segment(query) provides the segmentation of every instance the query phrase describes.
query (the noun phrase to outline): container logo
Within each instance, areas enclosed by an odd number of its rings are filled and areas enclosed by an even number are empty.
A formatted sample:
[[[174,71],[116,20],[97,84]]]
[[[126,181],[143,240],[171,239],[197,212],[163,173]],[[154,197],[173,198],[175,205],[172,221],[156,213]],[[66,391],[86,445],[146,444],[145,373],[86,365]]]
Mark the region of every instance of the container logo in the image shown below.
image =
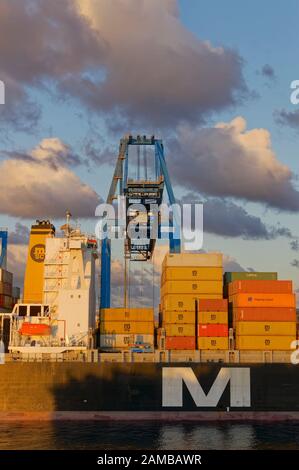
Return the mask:
[[[44,261],[45,257],[45,245],[43,244],[36,244],[31,248],[30,255],[33,261],[38,262],[36,263],[41,263]]]
[[[162,371],[162,407],[183,407],[183,402],[185,389],[187,389],[197,407],[216,407],[218,404],[228,384],[230,384],[230,402],[229,406],[234,407],[251,407],[250,368],[242,368],[236,367],[232,368],[222,367],[219,372],[207,395],[204,391],[199,381],[191,367],[164,367]]]

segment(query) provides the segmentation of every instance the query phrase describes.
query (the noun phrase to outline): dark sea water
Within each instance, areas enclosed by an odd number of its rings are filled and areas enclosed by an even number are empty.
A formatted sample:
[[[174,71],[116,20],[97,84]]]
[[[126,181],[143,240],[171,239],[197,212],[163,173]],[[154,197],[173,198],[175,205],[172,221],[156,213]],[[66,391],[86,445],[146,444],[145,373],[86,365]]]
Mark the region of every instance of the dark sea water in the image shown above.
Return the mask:
[[[273,449],[282,450],[299,449],[299,424],[279,424],[275,423],[269,424],[186,424],[150,423],[145,424],[135,423],[118,423],[109,424],[102,422],[57,422],[55,423],[10,423],[0,424],[0,449],[18,450],[33,449],[58,449],[121,450],[125,449],[158,450],[205,450],[222,449],[226,450]]]

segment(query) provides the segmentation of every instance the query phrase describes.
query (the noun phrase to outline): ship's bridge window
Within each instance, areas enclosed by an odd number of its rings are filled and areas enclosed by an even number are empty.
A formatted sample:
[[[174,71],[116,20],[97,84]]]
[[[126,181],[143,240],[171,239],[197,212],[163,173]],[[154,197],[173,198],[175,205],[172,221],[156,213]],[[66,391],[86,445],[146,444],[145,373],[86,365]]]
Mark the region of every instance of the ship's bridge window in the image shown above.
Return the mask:
[[[18,315],[21,316],[26,316],[27,314],[27,306],[25,305],[20,305],[19,308],[18,313],[19,311]]]
[[[30,316],[41,316],[41,306],[30,306]]]

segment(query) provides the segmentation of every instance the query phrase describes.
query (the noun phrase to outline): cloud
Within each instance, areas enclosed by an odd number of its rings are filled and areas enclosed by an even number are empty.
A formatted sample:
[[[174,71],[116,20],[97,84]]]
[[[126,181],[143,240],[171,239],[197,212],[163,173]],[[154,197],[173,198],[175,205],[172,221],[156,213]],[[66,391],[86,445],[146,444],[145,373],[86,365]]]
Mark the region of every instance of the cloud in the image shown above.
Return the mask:
[[[295,239],[291,241],[290,244],[291,250],[295,251],[299,251],[299,239]]]
[[[105,69],[105,76],[100,76],[97,81],[91,77],[80,79],[71,77],[64,82],[65,90],[77,95],[90,107],[96,110],[104,110],[126,118],[129,123],[150,124],[154,126],[170,126],[182,120],[196,121],[206,112],[217,110],[236,103],[239,96],[247,91],[242,72],[242,60],[236,51],[221,47],[215,48],[209,42],[200,40],[183,26],[179,18],[176,0],[161,1],[157,0],[146,1],[142,0],[115,0],[111,2],[100,0],[78,0],[79,9],[91,22],[107,43],[109,51],[106,56]]]
[[[245,270],[237,261],[234,257],[228,255],[224,255],[223,258],[223,268],[224,272],[244,272]],[[247,270],[249,270],[248,267]]]
[[[293,259],[295,260],[292,260],[290,264],[292,265],[290,266],[292,266],[299,269],[299,260],[297,259]]]
[[[48,165],[55,169],[56,169],[61,165],[74,167],[84,163],[80,157],[72,151],[71,147],[57,138],[45,138],[32,150],[30,154],[26,153],[6,151],[2,151],[3,154],[12,158],[30,163],[38,163],[42,165]]]
[[[281,236],[291,238],[292,234],[288,228],[284,227],[269,227],[262,221],[260,217],[249,214],[245,209],[231,200],[227,200],[219,198],[205,198],[194,200],[194,194],[188,193],[181,200],[182,203],[190,203],[199,202],[203,203],[203,226],[204,232],[229,237],[240,237],[244,239],[272,239]]]
[[[40,114],[39,107],[30,100],[30,91],[35,88],[49,89],[71,74],[79,74],[92,70],[102,57],[105,46],[98,33],[93,29],[85,18],[76,12],[73,0],[64,0],[63,2],[43,0],[0,0],[0,40],[1,78],[6,86],[6,103],[0,115],[0,121],[13,124],[19,129],[29,129],[36,124]]]
[[[212,128],[205,128],[186,126],[179,126],[177,134],[169,143],[169,154],[173,156],[169,165],[176,182],[183,187],[196,190],[202,193],[220,197],[229,196],[251,201],[264,203],[268,206],[290,211],[299,211],[299,193],[295,188],[292,181],[293,175],[289,167],[281,163],[272,149],[270,133],[265,129],[257,129],[247,130],[245,119],[239,116],[228,123],[218,123]]]
[[[276,110],[274,113],[274,118],[276,122],[280,125],[284,126],[288,126],[295,129],[299,131],[299,111],[297,108],[295,111],[291,111],[289,112],[283,109],[281,110]]]
[[[58,139],[44,139],[27,155],[20,159],[20,154],[3,161],[0,165],[0,182],[2,190],[2,196],[0,202],[0,212],[8,215],[27,218],[46,217],[63,217],[67,208],[77,217],[89,217],[94,216],[95,208],[101,200],[93,189],[81,181],[78,176],[67,167],[68,164],[78,164],[77,160],[68,146]]]
[[[215,47],[208,42],[199,39],[185,27],[179,18],[177,0],[112,0],[66,0],[62,2],[43,0],[2,0],[0,6],[0,50],[2,79],[7,83],[7,104],[3,118],[15,122],[18,118],[21,124],[33,127],[39,117],[39,111],[31,101],[30,94],[31,90],[39,89],[80,100],[87,108],[101,114],[109,126],[130,126],[171,127],[181,121],[195,122],[204,118],[206,114],[239,103],[248,93],[243,74],[243,60],[236,50],[224,47]],[[26,120],[22,112],[27,107]]]
[[[8,239],[9,244],[16,245],[20,245],[27,244],[29,240],[30,229],[25,225],[19,222],[18,221],[15,225],[15,230],[9,232]]]
[[[8,247],[8,270],[13,273],[13,282],[14,286],[19,286],[17,287],[23,288],[24,277],[26,265],[28,246],[24,244],[14,244],[10,243]]]
[[[261,71],[261,75],[266,78],[273,81],[276,80],[276,75],[274,69],[271,65],[267,64],[266,64],[262,67]]]

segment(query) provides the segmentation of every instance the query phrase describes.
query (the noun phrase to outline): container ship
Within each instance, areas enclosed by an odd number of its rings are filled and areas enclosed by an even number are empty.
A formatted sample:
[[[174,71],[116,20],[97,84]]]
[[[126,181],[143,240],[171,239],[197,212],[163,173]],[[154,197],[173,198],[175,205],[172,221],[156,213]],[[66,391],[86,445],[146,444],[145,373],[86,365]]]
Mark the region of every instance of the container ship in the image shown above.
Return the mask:
[[[95,235],[86,234],[71,225],[71,214],[67,212],[66,221],[59,236],[50,220],[37,220],[31,228],[22,298],[3,262],[0,272],[1,305],[0,326],[2,345],[0,372],[0,415],[2,420],[157,420],[252,421],[299,420],[299,377],[297,343],[296,296],[292,280],[280,280],[277,272],[224,272],[222,253],[183,252],[179,240],[170,238],[169,251],[163,259],[160,280],[160,303],[157,311],[152,307],[129,308],[127,290],[128,276],[124,276],[124,298],[121,307],[111,308],[110,301],[111,246],[107,237],[99,242]],[[148,214],[140,223],[147,229],[150,215],[149,205],[154,201],[160,203],[165,184],[171,203],[173,198],[161,142],[153,138],[127,136],[121,142],[119,155],[107,202],[111,202],[115,196],[117,182],[121,184],[126,204],[144,203]],[[139,176],[138,180],[129,180],[126,167],[129,145],[155,145],[156,179]],[[124,238],[125,272],[129,263],[135,261],[150,262],[156,242],[149,237],[148,242]],[[128,221],[138,218],[141,214],[128,210]],[[97,281],[97,264],[101,269],[101,280]],[[99,290],[100,304],[96,301]],[[136,157],[142,158],[139,149]]]

